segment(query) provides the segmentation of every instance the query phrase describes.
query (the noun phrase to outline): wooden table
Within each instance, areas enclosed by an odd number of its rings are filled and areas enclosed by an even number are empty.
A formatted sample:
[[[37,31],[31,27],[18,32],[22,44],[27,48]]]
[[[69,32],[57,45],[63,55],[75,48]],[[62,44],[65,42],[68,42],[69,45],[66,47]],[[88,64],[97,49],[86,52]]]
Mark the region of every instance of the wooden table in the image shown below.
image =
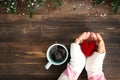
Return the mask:
[[[120,48],[120,15],[116,15],[109,13],[96,12],[96,10],[101,9],[101,7],[94,8],[96,9],[92,11],[87,11],[84,6],[80,9],[72,10],[72,7],[69,6],[73,5],[78,4],[78,2],[70,3],[69,1],[69,4],[63,5],[63,9],[59,11],[59,10],[54,11],[40,14],[36,14],[33,19],[29,19],[26,15],[20,16],[16,15],[0,14],[0,80],[52,80],[57,80],[57,79],[61,73],[66,67],[67,62],[69,62],[69,58],[68,60],[65,64],[58,66],[51,66],[49,70],[45,70],[44,66],[47,62],[46,55],[46,51],[49,46],[56,42],[64,44],[69,49],[70,44],[74,41],[74,39],[82,33],[82,32],[87,31],[100,32],[103,37],[105,41],[106,45],[107,54],[105,59],[104,61],[104,65],[103,70],[107,79],[110,80],[120,80],[120,60],[119,56],[120,56],[119,52]],[[87,78],[86,71],[84,70],[79,78],[79,80],[86,80]],[[86,4],[82,0],[81,3],[79,2],[79,4]]]

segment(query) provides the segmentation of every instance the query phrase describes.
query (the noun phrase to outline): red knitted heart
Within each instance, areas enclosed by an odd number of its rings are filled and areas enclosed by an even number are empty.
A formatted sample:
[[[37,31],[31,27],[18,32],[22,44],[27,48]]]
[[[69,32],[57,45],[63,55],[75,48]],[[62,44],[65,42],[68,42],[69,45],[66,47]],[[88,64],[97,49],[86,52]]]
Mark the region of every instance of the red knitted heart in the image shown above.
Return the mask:
[[[94,41],[85,41],[81,43],[81,48],[86,57],[90,56],[95,50],[96,45]]]

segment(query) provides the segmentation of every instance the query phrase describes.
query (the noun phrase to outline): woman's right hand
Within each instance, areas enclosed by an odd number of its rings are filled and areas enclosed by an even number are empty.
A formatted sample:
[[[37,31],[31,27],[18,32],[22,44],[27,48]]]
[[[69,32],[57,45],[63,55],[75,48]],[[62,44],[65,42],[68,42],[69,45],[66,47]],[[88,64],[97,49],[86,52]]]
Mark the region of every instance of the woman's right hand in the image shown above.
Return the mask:
[[[96,33],[96,39],[97,37],[96,44],[98,47],[98,48],[97,52],[100,53],[106,53],[105,44],[100,34],[98,33]]]
[[[103,39],[99,33],[90,32],[89,40],[94,41],[95,41],[97,48],[97,52],[100,53],[106,53],[105,44]]]

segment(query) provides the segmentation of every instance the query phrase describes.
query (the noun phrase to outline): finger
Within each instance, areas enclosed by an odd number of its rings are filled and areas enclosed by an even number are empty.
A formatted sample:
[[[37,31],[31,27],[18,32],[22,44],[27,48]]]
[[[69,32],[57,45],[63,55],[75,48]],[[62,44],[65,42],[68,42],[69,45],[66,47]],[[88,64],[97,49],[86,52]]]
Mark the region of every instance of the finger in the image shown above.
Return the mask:
[[[86,36],[86,32],[83,32],[79,37],[75,39],[75,43],[78,44],[82,43],[84,39],[84,36]]]
[[[84,39],[87,40],[88,40],[89,36],[90,36],[90,32],[88,32],[87,32],[85,37],[84,35]]]
[[[97,40],[101,41],[102,40],[103,40],[100,34],[98,33],[96,34]]]
[[[90,36],[90,32],[85,32],[85,35],[84,33],[80,36],[82,37],[81,40],[87,40],[89,37]]]
[[[92,42],[94,39],[94,34],[96,33],[90,32],[90,38],[89,38]]]
[[[90,32],[85,32],[81,34],[78,38],[80,43],[84,42],[83,41],[88,39],[90,35]]]
[[[84,40],[85,37],[87,33],[85,32],[81,34],[78,38],[80,40]]]
[[[97,41],[97,38],[95,33],[93,33],[92,36],[94,41]]]
[[[80,40],[77,38],[76,37],[75,42],[76,44],[80,44]]]

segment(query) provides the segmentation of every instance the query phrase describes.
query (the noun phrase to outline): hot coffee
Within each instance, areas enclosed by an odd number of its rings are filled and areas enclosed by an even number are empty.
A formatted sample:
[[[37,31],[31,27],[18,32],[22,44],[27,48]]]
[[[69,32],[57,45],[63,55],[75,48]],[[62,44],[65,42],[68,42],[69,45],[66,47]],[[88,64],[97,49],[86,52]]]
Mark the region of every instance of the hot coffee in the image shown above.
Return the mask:
[[[67,60],[69,53],[68,55],[68,50],[67,49],[64,45],[59,43],[56,43],[52,45],[47,49],[46,57],[47,55],[48,62],[45,66],[46,69],[50,69],[49,68],[52,64],[55,65],[60,65],[64,63],[65,63],[66,59]]]
[[[54,62],[59,62],[57,63],[64,61],[66,57],[67,53],[66,55],[66,51],[62,46],[56,45],[52,47],[50,51],[50,54],[49,54],[51,58]]]

